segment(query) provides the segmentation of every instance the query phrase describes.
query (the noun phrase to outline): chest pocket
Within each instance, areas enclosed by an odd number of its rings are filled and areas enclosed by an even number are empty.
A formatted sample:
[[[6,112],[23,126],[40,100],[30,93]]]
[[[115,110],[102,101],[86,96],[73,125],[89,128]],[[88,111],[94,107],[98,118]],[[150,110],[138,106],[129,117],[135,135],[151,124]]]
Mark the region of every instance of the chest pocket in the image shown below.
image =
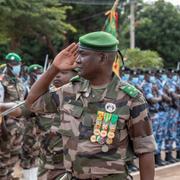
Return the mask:
[[[126,120],[125,120],[120,117],[119,118],[119,119],[117,123],[116,133],[115,131],[116,135],[115,133],[115,140],[113,141],[117,142],[120,142],[126,138],[128,133],[127,132]]]
[[[61,120],[60,131],[62,135],[72,137],[78,137],[80,133],[79,131],[79,127],[82,120],[83,108],[82,106],[71,104],[65,103],[67,104],[64,104],[63,108],[61,112],[62,112],[62,116]]]
[[[79,139],[89,139],[90,137],[93,133],[94,122],[96,117],[94,116],[97,116],[86,112],[85,110],[82,116],[82,121],[80,123],[79,128],[80,136],[79,134]]]

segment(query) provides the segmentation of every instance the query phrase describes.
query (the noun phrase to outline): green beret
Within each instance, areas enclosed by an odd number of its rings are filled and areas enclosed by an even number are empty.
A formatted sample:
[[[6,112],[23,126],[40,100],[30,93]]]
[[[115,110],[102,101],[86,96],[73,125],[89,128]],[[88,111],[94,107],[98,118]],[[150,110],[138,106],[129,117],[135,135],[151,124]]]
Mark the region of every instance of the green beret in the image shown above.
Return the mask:
[[[101,31],[97,31],[99,32],[95,32],[89,33],[80,37],[79,39],[80,47],[83,48],[98,51],[117,51],[118,47],[116,46],[120,43],[119,42],[112,34],[105,32]]]
[[[28,68],[28,72],[30,73],[33,72],[38,69],[42,71],[43,71],[43,67],[41,65],[37,64],[32,64],[34,65],[30,65]]]
[[[17,62],[21,62],[22,60],[20,56],[18,54],[14,53],[8,53],[5,58],[7,60],[15,60]]]

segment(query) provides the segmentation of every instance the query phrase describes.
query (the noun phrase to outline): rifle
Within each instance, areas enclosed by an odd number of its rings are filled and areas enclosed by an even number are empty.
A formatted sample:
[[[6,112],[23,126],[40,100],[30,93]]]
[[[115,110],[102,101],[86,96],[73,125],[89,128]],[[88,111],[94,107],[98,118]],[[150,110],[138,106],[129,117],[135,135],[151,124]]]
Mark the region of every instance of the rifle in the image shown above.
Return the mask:
[[[44,67],[43,72],[45,72],[47,70],[48,66],[48,53],[45,58]]]
[[[21,102],[9,109],[8,109],[5,111],[1,113],[0,114],[0,125],[1,125],[3,121],[3,117],[7,115],[13,111],[17,108],[25,104],[25,101],[23,101]]]

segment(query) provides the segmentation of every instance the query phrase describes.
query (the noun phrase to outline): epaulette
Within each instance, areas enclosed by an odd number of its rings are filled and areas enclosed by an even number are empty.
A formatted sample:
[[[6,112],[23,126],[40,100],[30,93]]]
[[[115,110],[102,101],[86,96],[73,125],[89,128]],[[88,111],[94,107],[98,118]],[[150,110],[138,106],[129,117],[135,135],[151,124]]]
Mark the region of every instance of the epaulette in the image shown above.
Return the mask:
[[[79,75],[77,75],[73,77],[70,79],[70,82],[74,83],[75,82],[80,82],[81,79]]]
[[[127,94],[131,97],[137,97],[137,96],[140,92],[135,86],[128,84],[123,85],[125,86],[120,86],[120,88],[123,92]]]

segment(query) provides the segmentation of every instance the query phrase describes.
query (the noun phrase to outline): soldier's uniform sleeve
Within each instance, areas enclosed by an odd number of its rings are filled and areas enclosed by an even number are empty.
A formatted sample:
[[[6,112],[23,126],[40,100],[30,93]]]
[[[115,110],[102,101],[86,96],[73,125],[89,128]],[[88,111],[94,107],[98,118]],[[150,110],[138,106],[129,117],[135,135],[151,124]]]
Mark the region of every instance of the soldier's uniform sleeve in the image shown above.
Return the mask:
[[[32,112],[27,108],[25,104],[22,106],[20,106],[20,107],[22,114],[21,113],[22,117],[29,118],[32,114]]]
[[[156,148],[156,144],[152,131],[152,127],[151,122],[148,111],[147,107],[147,103],[145,99],[142,94],[139,94],[138,97],[134,98],[133,97],[132,103],[130,107],[130,118],[128,124],[128,128],[130,137],[133,143],[133,147],[134,151],[136,154],[140,154],[149,152],[153,152]]]
[[[31,109],[32,112],[41,113],[56,113],[58,112],[57,108],[59,105],[59,98],[56,92],[48,92],[50,91],[47,92],[41,96],[32,104]]]

